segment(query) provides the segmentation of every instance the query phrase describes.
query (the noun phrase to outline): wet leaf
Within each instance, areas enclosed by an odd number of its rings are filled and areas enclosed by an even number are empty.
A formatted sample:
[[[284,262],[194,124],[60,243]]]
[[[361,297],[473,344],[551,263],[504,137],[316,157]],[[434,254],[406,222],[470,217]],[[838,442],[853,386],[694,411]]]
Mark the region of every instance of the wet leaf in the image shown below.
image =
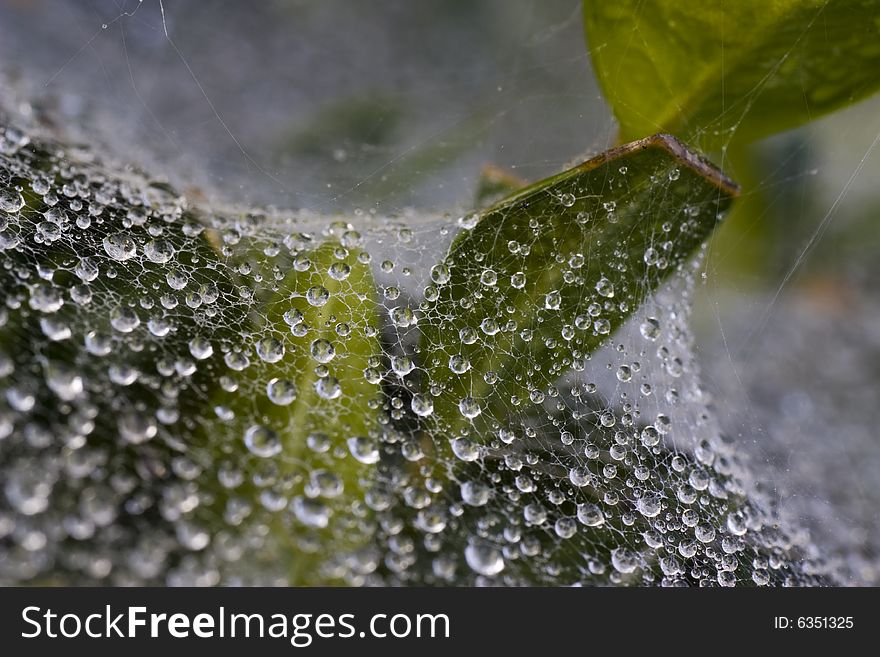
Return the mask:
[[[621,127],[621,142],[663,131],[676,134],[706,150],[713,150],[733,139],[751,140],[794,127],[873,94],[880,86],[880,49],[876,37],[880,5],[876,0],[786,0],[771,2],[752,0],[722,3],[679,2],[670,0],[604,2],[589,0],[583,2],[586,34],[595,71]]]
[[[481,441],[533,407],[552,401],[554,384],[567,371],[583,369],[586,360],[667,276],[678,268],[702,243],[736,194],[736,186],[672,137],[659,135],[613,149],[568,171],[528,187],[464,223],[472,223],[453,242],[443,263],[432,271],[434,284],[426,293],[436,321],[424,328],[422,342],[428,387],[434,393],[432,421],[452,438],[471,425]]]
[[[292,584],[333,581],[318,569],[329,558],[342,559],[363,545],[365,539],[352,525],[344,536],[339,531],[339,516],[349,514],[363,497],[362,482],[368,479],[371,467],[378,459],[376,413],[369,404],[380,396],[380,388],[366,379],[364,372],[381,353],[377,335],[375,285],[369,264],[358,259],[361,250],[345,248],[334,238],[298,255],[276,290],[253,309],[251,322],[260,337],[252,351],[248,339],[241,351],[233,349],[226,363],[249,363],[241,372],[232,391],[220,391],[214,401],[237,419],[208,426],[218,444],[238,445],[236,451],[252,462],[248,469],[259,469],[260,462],[272,464],[283,487],[274,491],[290,501],[288,514],[275,514],[270,521]],[[314,547],[333,544],[332,556]],[[249,497],[256,500],[258,492],[250,491]]]

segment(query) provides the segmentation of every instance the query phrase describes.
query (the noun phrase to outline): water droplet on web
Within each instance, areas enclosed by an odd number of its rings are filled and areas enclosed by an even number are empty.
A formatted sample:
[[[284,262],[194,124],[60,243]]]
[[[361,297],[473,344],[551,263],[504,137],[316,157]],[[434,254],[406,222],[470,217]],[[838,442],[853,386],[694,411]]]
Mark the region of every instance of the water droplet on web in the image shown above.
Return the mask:
[[[391,359],[391,367],[393,372],[397,375],[401,377],[405,376],[411,372],[412,372],[415,367],[413,360],[407,356],[393,356]]]
[[[481,285],[488,287],[495,286],[497,282],[497,276],[496,271],[489,269],[482,271],[480,278]]]
[[[471,367],[470,361],[461,354],[455,354],[449,358],[449,367],[451,371],[457,374],[465,374]]]
[[[431,398],[423,394],[415,394],[411,401],[411,408],[415,414],[421,417],[426,417],[432,414],[434,409],[434,404]]]
[[[124,363],[113,363],[108,370],[108,376],[112,382],[120,386],[127,386],[132,384],[139,378],[140,374],[136,368]]]
[[[351,272],[351,267],[347,264],[343,262],[335,262],[329,267],[328,272],[331,278],[337,281],[342,281],[348,278]]]
[[[612,551],[611,555],[612,565],[619,573],[626,574],[633,572],[639,565],[639,558],[637,553],[627,548],[617,548]]]
[[[342,394],[342,390],[340,382],[336,377],[329,376],[319,379],[315,384],[315,389],[317,393],[322,399],[331,400],[339,398]]]
[[[316,307],[320,307],[325,305],[329,299],[330,293],[324,286],[318,285],[309,288],[306,293],[306,298],[309,304]]]
[[[172,269],[166,273],[166,281],[169,286],[170,287],[175,290],[181,290],[185,288],[188,282],[188,280],[184,272],[174,269]]]
[[[203,360],[209,358],[214,352],[213,347],[208,339],[201,337],[195,337],[189,343],[189,349],[192,356],[198,360]]]
[[[25,206],[25,201],[22,195],[17,191],[4,185],[0,187],[0,211],[8,213],[12,213],[20,211]]]
[[[478,339],[478,334],[476,330],[470,327],[464,327],[459,332],[459,338],[462,343],[467,345],[475,343]]]
[[[115,233],[104,238],[103,243],[104,249],[108,256],[114,260],[121,262],[128,260],[136,256],[137,251],[134,239],[126,233]]]
[[[282,443],[276,431],[262,425],[253,425],[247,429],[244,435],[244,441],[247,448],[253,455],[263,458],[269,458],[279,454],[282,450]]]
[[[324,453],[330,450],[331,444],[330,438],[325,434],[320,432],[309,434],[306,440],[307,446],[313,451],[317,453]]]
[[[711,525],[707,523],[700,523],[695,528],[695,536],[701,543],[710,543],[715,539],[716,533],[715,528]]]
[[[488,503],[490,498],[492,489],[488,486],[478,481],[468,481],[461,484],[460,491],[463,502],[468,505],[478,507],[483,506]]]
[[[475,445],[473,441],[468,438],[457,438],[452,441],[452,448],[454,453],[460,460],[468,462],[477,460],[480,455],[480,451],[477,445]]]
[[[310,350],[312,358],[319,363],[326,364],[333,360],[336,354],[336,350],[332,343],[325,339],[318,339],[311,342]]]
[[[84,385],[83,380],[79,373],[67,366],[59,364],[52,364],[46,367],[46,381],[49,388],[61,399],[65,401],[72,401],[82,394],[84,389]]]
[[[267,337],[258,341],[256,345],[256,352],[260,359],[268,363],[275,363],[281,360],[285,353],[285,347],[281,341],[274,337]]]
[[[459,226],[466,230],[470,230],[474,228],[477,224],[479,219],[479,213],[472,213],[461,217],[458,221]]]
[[[658,515],[662,509],[662,505],[660,497],[657,494],[647,493],[638,499],[636,507],[645,517],[652,518]]]
[[[129,333],[135,330],[140,324],[140,320],[134,309],[126,306],[115,308],[110,314],[110,323],[113,328],[122,333]]]
[[[654,426],[648,425],[641,431],[640,438],[643,445],[647,447],[652,447],[658,444],[660,439],[660,434]]]
[[[580,522],[586,526],[595,527],[602,525],[605,521],[605,517],[603,511],[598,505],[591,503],[585,503],[577,505],[577,517]]]
[[[438,285],[446,284],[450,279],[450,272],[448,267],[444,264],[439,264],[432,267],[430,272],[431,280]]]
[[[297,389],[295,384],[291,381],[285,379],[273,378],[267,384],[267,396],[274,404],[283,406],[289,404],[295,400],[297,395]]]
[[[759,586],[765,586],[770,583],[770,578],[769,574],[766,570],[760,569],[755,569],[752,574],[752,578],[755,584]]]
[[[93,331],[89,331],[85,336],[84,342],[86,350],[91,354],[97,356],[104,356],[110,353],[112,349],[112,342],[109,336]]]
[[[307,526],[317,528],[324,528],[328,526],[330,515],[330,511],[326,504],[319,500],[306,498],[298,496],[291,501],[291,509],[296,518],[302,523]]]
[[[661,330],[659,321],[655,318],[649,316],[640,326],[640,332],[643,337],[654,342],[660,335]]]
[[[55,223],[47,222],[40,222],[37,226],[37,233],[40,239],[46,243],[51,243],[61,238],[62,234],[61,227]]]
[[[526,281],[526,275],[522,272],[515,272],[511,277],[511,286],[517,289],[521,289],[525,287]]]
[[[64,304],[64,300],[59,290],[49,285],[41,284],[34,288],[31,292],[29,300],[29,304],[32,309],[45,313],[53,313],[60,309]]]
[[[465,397],[459,401],[458,407],[461,414],[464,418],[472,419],[480,415],[482,409],[481,408],[476,400],[472,397]]]
[[[574,486],[581,487],[588,485],[591,479],[591,474],[588,468],[581,466],[577,466],[570,469],[569,474],[569,479]]]
[[[155,418],[140,412],[131,411],[122,413],[119,417],[118,422],[118,427],[121,438],[126,442],[133,444],[141,444],[155,437],[158,431],[157,424]]]
[[[602,277],[596,284],[595,289],[601,296],[609,298],[613,297],[615,293],[614,286],[610,280],[604,277]]]
[[[167,240],[161,239],[148,241],[144,246],[144,253],[149,260],[158,264],[163,264],[168,262],[174,256],[174,250],[171,244]]]
[[[576,199],[575,195],[571,193],[564,193],[559,197],[559,201],[564,207],[569,208],[575,205]]]
[[[354,437],[347,440],[347,445],[352,456],[361,463],[366,464],[373,464],[379,462],[380,454],[375,441],[369,438],[363,437]]]
[[[82,281],[87,282],[95,280],[99,274],[99,266],[92,258],[86,257],[82,257],[79,261],[74,270],[74,272]]]
[[[293,308],[293,309],[288,310],[284,313],[283,318],[284,320],[289,326],[294,327],[301,323],[304,318],[303,313],[297,309]]]
[[[465,558],[468,566],[476,572],[487,577],[492,577],[499,574],[504,570],[505,564],[501,552],[497,549],[489,545],[483,544],[470,544],[465,549]]]
[[[554,525],[554,531],[559,538],[568,539],[574,536],[577,532],[577,525],[575,520],[571,518],[558,518]]]
[[[561,300],[561,295],[559,291],[551,291],[545,295],[544,308],[551,310],[557,310],[560,308]]]

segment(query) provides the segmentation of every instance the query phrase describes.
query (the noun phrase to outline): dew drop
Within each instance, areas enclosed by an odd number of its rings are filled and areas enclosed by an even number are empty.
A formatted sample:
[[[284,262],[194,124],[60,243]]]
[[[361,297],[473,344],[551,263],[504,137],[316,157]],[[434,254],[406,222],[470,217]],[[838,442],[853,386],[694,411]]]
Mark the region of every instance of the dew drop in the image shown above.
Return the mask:
[[[591,503],[585,503],[577,505],[577,517],[580,522],[586,526],[595,527],[602,525],[605,521],[605,517],[601,508],[595,504]]]
[[[412,372],[415,367],[413,360],[407,356],[393,356],[391,359],[391,367],[395,374],[401,377],[405,376],[411,372]]]
[[[411,401],[411,408],[415,414],[421,417],[426,417],[432,415],[434,408],[434,404],[431,398],[422,394],[415,394]]]
[[[461,484],[460,489],[461,497],[464,503],[470,506],[479,507],[485,505],[490,499],[492,488],[478,481],[467,481]]]
[[[480,451],[477,445],[469,438],[455,438],[451,444],[454,455],[461,460],[467,462],[476,461],[480,455]]]
[[[366,464],[374,464],[379,461],[380,455],[378,448],[375,441],[369,438],[363,437],[352,437],[347,440],[349,451],[354,458],[361,463]]]
[[[25,206],[25,201],[23,197],[20,193],[13,189],[5,187],[0,187],[0,211],[8,213],[12,213],[20,211]]]
[[[469,419],[473,419],[480,415],[481,411],[481,408],[476,400],[472,397],[468,396],[460,400],[458,406],[461,415]]]
[[[297,393],[296,385],[292,381],[285,379],[273,378],[267,384],[266,388],[268,397],[274,404],[282,406],[288,405],[296,399]]]
[[[640,326],[640,332],[643,337],[654,342],[660,335],[661,330],[659,321],[655,318],[649,316]]]
[[[325,339],[316,339],[311,343],[310,352],[313,359],[319,363],[326,364],[333,360],[336,354],[335,348],[332,343]]]
[[[309,304],[316,307],[321,307],[325,305],[329,299],[330,293],[324,286],[318,285],[309,288],[306,293],[306,298]]]
[[[211,357],[214,352],[213,347],[208,339],[200,336],[192,339],[188,344],[191,355],[198,360],[204,360]]]
[[[285,348],[281,341],[274,337],[267,337],[258,341],[256,345],[256,352],[260,359],[268,363],[275,363],[282,359],[285,353]]]
[[[490,545],[482,544],[470,544],[465,549],[465,559],[469,567],[479,574],[489,577],[496,576],[504,570],[505,564],[500,551]]]
[[[322,399],[329,400],[337,399],[342,395],[342,391],[340,382],[337,378],[330,376],[319,379],[315,384],[315,389],[317,393]]]
[[[133,444],[141,444],[153,438],[157,433],[158,429],[156,421],[154,418],[142,413],[141,412],[123,412],[119,417],[117,424],[121,438],[126,442]]]
[[[626,574],[633,572],[639,565],[639,559],[636,553],[626,548],[615,548],[611,554],[612,565],[619,573]]]
[[[603,297],[610,298],[614,296],[615,292],[613,283],[608,279],[606,277],[602,277],[596,284],[595,288],[598,293]]]
[[[96,262],[91,257],[82,257],[74,269],[74,274],[84,282],[89,282],[95,280],[99,274],[99,268]]]
[[[161,239],[148,241],[144,246],[144,253],[149,260],[158,264],[163,264],[168,262],[174,256],[174,250],[172,246],[167,240]]]
[[[121,333],[129,333],[135,330],[140,324],[140,319],[132,308],[125,306],[114,308],[110,315],[110,322],[112,327]]]
[[[576,199],[575,195],[571,193],[564,193],[559,197],[559,201],[564,207],[569,208],[575,205]]]
[[[545,299],[544,308],[551,310],[557,310],[560,308],[561,300],[561,295],[559,291],[551,291],[545,295]]]
[[[290,507],[295,517],[303,524],[309,527],[320,528],[324,528],[328,526],[330,515],[330,508],[324,503],[319,500],[306,498],[301,496],[297,496],[292,501]]]
[[[244,437],[244,441],[248,450],[257,457],[268,458],[275,456],[282,451],[282,443],[276,431],[262,425],[253,425],[246,430]]]
[[[136,254],[136,245],[134,239],[126,233],[115,233],[104,238],[103,245],[104,249],[108,256],[114,260],[122,262],[133,258]]]

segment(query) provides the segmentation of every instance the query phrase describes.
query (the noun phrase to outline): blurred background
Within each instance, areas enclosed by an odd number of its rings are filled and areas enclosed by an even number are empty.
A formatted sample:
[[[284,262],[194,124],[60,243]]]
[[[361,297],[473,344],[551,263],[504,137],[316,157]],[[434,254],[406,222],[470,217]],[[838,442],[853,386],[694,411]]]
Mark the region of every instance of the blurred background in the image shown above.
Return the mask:
[[[256,3],[184,0],[1,0],[0,5],[0,71],[6,87],[73,140],[91,143],[108,155],[144,168],[195,196],[218,202],[346,213],[358,208],[401,214],[412,208],[436,213],[457,212],[472,205],[481,170],[489,164],[532,182],[613,145],[617,128],[592,76],[577,0],[441,0],[364,2],[277,0]],[[709,244],[692,319],[704,380],[725,431],[749,455],[761,481],[780,492],[784,513],[800,521],[829,555],[840,560],[852,583],[880,583],[880,410],[880,299],[878,295],[880,240],[880,97],[753,146],[734,171],[746,189],[739,208],[722,226]]]

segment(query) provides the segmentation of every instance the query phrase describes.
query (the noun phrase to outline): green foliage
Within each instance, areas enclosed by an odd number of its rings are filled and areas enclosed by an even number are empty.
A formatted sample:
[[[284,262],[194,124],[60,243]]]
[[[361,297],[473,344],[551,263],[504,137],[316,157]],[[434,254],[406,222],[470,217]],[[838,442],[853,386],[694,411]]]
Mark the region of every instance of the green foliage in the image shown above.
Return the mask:
[[[528,408],[544,399],[548,388],[572,365],[581,362],[637,309],[641,302],[705,240],[737,190],[723,175],[669,136],[659,135],[611,150],[573,169],[523,189],[474,218],[474,225],[455,238],[444,261],[431,272],[435,284],[426,294],[438,319],[424,329],[423,344],[460,345],[460,352],[424,352],[430,384],[441,393],[434,401],[434,420],[452,436],[472,422],[482,430],[504,422],[518,408]]]
[[[335,512],[345,514],[364,497],[363,486],[375,461],[369,457],[338,459],[335,454],[358,451],[349,445],[350,440],[375,450],[376,415],[369,409],[378,404],[379,388],[363,376],[366,369],[379,361],[381,350],[377,336],[376,289],[369,263],[360,259],[360,249],[343,247],[339,240],[330,238],[301,253],[294,261],[284,263],[288,272],[273,291],[251,311],[250,325],[263,336],[257,343],[257,352],[277,354],[268,358],[252,358],[246,343],[231,352],[227,362],[240,370],[235,389],[218,389],[212,404],[235,417],[235,421],[213,423],[207,429],[215,445],[236,447],[236,466],[258,468],[261,460],[277,454],[278,477],[294,484],[285,493],[295,498],[292,509],[307,530],[293,530],[281,515],[273,516],[271,524],[292,584],[323,583],[318,568],[327,555],[303,550],[303,544],[321,545],[334,538],[334,551],[340,556],[358,548],[365,539],[356,532],[333,536],[327,528]],[[341,489],[326,500],[314,500],[303,494],[303,485],[295,480],[304,462],[312,469],[313,486]],[[249,258],[262,276],[276,276],[280,263],[261,264],[259,252]],[[252,449],[249,455],[242,445],[242,436]]]
[[[665,0],[623,0],[612,2],[585,0],[583,5],[586,34],[595,72],[621,126],[621,142],[660,132],[670,132],[705,150],[714,150],[734,139],[748,141],[792,128],[872,94],[880,87],[880,44],[876,38],[880,19],[880,3],[875,0],[752,0],[718,3]]]

